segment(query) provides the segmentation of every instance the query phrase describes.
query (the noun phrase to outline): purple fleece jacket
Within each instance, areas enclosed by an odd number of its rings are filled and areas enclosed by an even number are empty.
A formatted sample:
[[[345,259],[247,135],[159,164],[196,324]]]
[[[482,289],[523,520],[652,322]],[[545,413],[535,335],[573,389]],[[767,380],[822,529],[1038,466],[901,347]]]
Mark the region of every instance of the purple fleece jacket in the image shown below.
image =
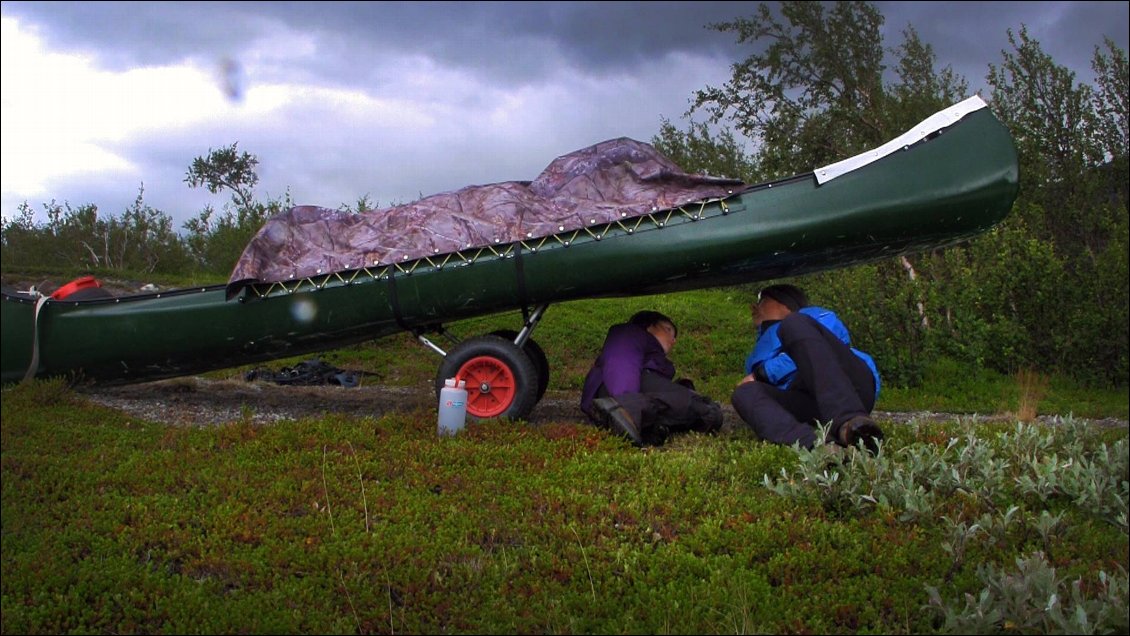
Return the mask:
[[[675,366],[667,357],[658,340],[645,329],[630,323],[624,323],[610,327],[601,352],[585,379],[580,408],[587,414],[592,415],[592,403],[602,383],[613,397],[640,391],[640,376],[643,371],[650,370],[670,379],[674,378]]]

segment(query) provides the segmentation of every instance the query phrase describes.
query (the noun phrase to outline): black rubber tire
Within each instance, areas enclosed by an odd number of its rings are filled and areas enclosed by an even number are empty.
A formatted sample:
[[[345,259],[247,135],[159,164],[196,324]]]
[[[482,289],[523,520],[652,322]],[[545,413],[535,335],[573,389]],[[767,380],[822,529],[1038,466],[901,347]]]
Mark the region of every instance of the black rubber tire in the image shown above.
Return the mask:
[[[538,373],[533,362],[523,349],[518,348],[513,342],[494,335],[486,335],[465,340],[447,353],[437,372],[435,383],[437,399],[444,386],[445,380],[460,375],[467,380],[468,397],[467,401],[468,417],[477,420],[495,417],[516,420],[525,420],[537,404]],[[469,363],[478,364],[480,369],[497,370],[497,378],[501,381],[492,387],[486,374],[476,378],[473,370],[468,377],[461,373]]]
[[[538,375],[538,387],[537,396],[538,402],[543,397],[548,387],[550,371],[547,357],[541,346],[531,337],[527,339],[523,349],[534,364],[536,370]],[[497,330],[490,333],[513,342],[517,338],[518,332],[511,330]]]

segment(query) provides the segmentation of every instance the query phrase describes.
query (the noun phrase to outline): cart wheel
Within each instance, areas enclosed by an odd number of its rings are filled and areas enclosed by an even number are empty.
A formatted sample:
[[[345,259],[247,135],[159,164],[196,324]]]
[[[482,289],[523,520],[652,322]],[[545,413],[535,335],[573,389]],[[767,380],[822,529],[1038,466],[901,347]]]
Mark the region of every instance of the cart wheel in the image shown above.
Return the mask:
[[[538,384],[537,399],[540,400],[544,395],[548,387],[550,370],[547,358],[545,352],[532,337],[527,339],[523,349],[533,363],[538,376]],[[490,333],[513,342],[517,338],[518,332],[511,330],[498,330]]]
[[[495,335],[487,335],[466,340],[449,351],[440,365],[436,378],[436,390],[438,395],[447,379],[457,377],[466,381],[468,415],[481,419],[500,417],[511,419],[525,419],[537,404],[538,374],[534,364],[526,353],[511,342]]]

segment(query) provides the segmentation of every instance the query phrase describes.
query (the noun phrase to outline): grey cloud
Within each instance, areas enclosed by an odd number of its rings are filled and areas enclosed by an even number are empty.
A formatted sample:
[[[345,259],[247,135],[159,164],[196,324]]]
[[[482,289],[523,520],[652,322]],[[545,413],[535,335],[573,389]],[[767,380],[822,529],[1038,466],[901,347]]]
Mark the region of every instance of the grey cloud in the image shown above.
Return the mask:
[[[195,61],[216,64],[234,60],[238,82],[352,88],[372,100],[391,99],[436,119],[419,128],[384,120],[378,104],[365,113],[344,113],[314,99],[293,103],[261,120],[235,118],[118,142],[107,148],[136,166],[136,174],[88,175],[48,182],[48,196],[78,204],[96,202],[108,213],[118,213],[132,201],[144,180],[147,202],[183,221],[209,203],[220,207],[227,198],[188,188],[182,179],[192,158],[233,142],[260,158],[260,197],[282,197],[289,189],[296,202],[333,207],[367,194],[383,206],[474,184],[530,178],[557,156],[612,137],[627,136],[646,141],[658,132],[660,116],[678,123],[694,90],[726,81],[730,66],[750,52],[735,45],[732,34],[709,30],[705,25],[754,14],[756,2],[372,2],[3,2],[3,15],[15,17],[37,32],[51,49],[91,55],[96,68],[115,70]],[[1060,2],[881,2],[887,47],[897,46],[908,23],[934,48],[939,67],[950,65],[976,90],[1008,44],[1005,32],[1026,25],[1053,59],[1076,69],[1084,82],[1098,34],[1106,33],[1126,50],[1128,2]],[[297,47],[314,42],[313,54],[300,62],[263,58],[257,42],[286,43],[289,37]],[[2,212],[11,215],[19,201],[5,193]]]
[[[1017,35],[1024,26],[1056,63],[1075,70],[1080,81],[1093,81],[1089,69],[1095,45],[1103,44],[1101,34],[1105,34],[1126,50],[1128,37],[1128,2],[980,2],[972,3],[924,2],[877,2],[885,18],[885,40],[890,47],[902,41],[901,32],[912,24],[922,40],[933,47],[939,67],[950,66],[968,81],[972,89],[983,88],[990,64],[1000,66],[1004,51],[1013,52],[1007,40],[1007,30]]]
[[[730,20],[753,9],[750,2],[313,2],[282,3],[266,2],[5,2],[5,13],[33,20],[54,48],[90,52],[112,70],[143,64],[165,64],[210,53],[238,57],[243,44],[278,27],[327,40],[327,45],[353,59],[352,63],[324,69],[342,77],[366,76],[364,59],[390,52],[425,55],[439,62],[505,77],[525,78],[542,71],[540,62],[548,51],[557,53],[560,61],[596,72],[625,70],[674,51],[692,51],[712,56],[734,52],[726,36],[706,28],[707,23]]]
[[[716,32],[707,25],[754,14],[756,2],[4,2],[4,13],[33,20],[52,46],[94,55],[106,68],[115,69],[199,59],[254,65],[265,79],[316,80],[323,83],[381,89],[385,84],[389,59],[410,60],[415,56],[497,84],[514,86],[538,82],[562,66],[600,77],[630,72],[680,51],[718,59],[720,65],[738,61],[751,51],[735,44],[733,34]],[[1088,81],[1091,55],[1105,33],[1125,49],[1128,37],[1126,2],[877,2],[885,18],[885,42],[891,47],[901,41],[901,31],[912,24],[925,42],[933,45],[940,67],[950,66],[975,88],[983,87],[989,64],[998,64],[1007,45],[1006,30],[1026,27],[1056,61],[1078,71],[1081,80]],[[303,68],[274,68],[245,57],[247,47],[259,38],[277,36],[283,32],[316,39],[319,55]]]

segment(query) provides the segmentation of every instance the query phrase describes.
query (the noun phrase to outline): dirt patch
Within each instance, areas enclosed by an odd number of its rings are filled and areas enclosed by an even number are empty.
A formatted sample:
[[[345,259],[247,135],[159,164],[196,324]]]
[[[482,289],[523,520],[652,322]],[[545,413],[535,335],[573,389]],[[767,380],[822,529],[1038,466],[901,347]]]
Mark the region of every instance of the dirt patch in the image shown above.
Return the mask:
[[[220,424],[247,418],[260,423],[320,416],[331,413],[360,417],[378,417],[391,412],[436,411],[438,397],[429,384],[416,387],[364,384],[350,388],[338,386],[285,386],[263,381],[213,380],[197,377],[188,377],[140,384],[108,387],[86,386],[75,389],[91,401],[123,411],[147,420],[183,425]],[[575,397],[548,392],[530,415],[530,422],[564,422],[585,420]]]
[[[429,384],[418,386],[392,386],[363,383],[359,387],[321,386],[287,386],[261,381],[250,382],[239,379],[212,380],[196,376],[140,384],[108,387],[94,386],[77,387],[77,391],[93,402],[120,410],[145,420],[180,425],[212,425],[247,419],[259,423],[315,417],[331,413],[360,417],[378,417],[391,412],[436,411],[437,395]],[[581,422],[588,421],[578,405],[579,396],[571,392],[548,391],[528,418],[530,424]],[[981,421],[1009,421],[1006,415],[961,415],[927,412],[891,412],[877,411],[873,416],[882,423],[947,422],[959,417]],[[742,426],[740,419],[729,404],[724,404],[724,429]],[[1098,426],[1127,428],[1127,420],[1109,419],[1086,420]],[[1063,419],[1056,416],[1040,416],[1038,421],[1052,426]]]

